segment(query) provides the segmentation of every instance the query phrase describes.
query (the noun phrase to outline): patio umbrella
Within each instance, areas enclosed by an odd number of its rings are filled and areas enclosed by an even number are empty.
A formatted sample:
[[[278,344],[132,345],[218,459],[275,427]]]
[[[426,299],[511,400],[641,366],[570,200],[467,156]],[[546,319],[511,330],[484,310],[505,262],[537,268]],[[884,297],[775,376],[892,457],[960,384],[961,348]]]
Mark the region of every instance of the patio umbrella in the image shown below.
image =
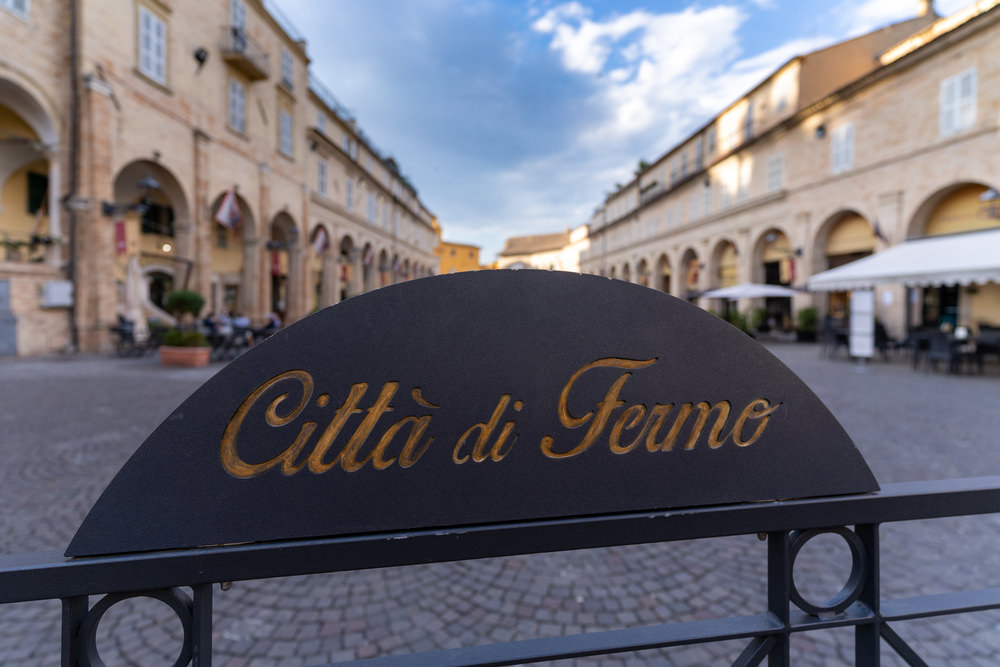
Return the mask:
[[[703,293],[700,297],[709,298],[720,298],[730,300],[735,300],[743,298],[776,297],[789,297],[799,294],[798,290],[778,285],[743,283],[728,287],[711,290]]]
[[[143,277],[138,257],[134,255],[128,259],[126,274],[125,295],[125,315],[127,319],[133,322],[133,332],[134,340],[141,343],[147,339],[149,335],[148,325],[143,310],[143,304],[148,293],[148,287]]]

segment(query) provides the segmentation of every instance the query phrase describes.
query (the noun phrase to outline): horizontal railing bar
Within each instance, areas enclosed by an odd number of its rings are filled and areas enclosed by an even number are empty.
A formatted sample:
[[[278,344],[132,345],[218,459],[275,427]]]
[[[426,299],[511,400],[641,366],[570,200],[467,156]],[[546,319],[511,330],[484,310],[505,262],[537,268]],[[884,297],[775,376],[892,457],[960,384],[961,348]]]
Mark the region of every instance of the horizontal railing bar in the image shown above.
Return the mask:
[[[887,621],[908,620],[927,617],[1000,609],[1000,586],[978,590],[953,592],[882,601],[881,606],[882,617]]]
[[[891,522],[997,512],[1000,507],[1000,477],[888,484],[878,493],[813,499],[751,503],[738,505],[521,522],[400,532],[69,559],[54,551],[0,557],[0,603],[256,579],[569,550],[836,526]]]
[[[877,619],[871,609],[866,605],[860,602],[856,602],[847,609],[841,613],[830,616],[816,617],[797,610],[791,610],[789,628],[790,632],[803,632],[849,626],[854,626],[873,622]]]
[[[425,653],[381,657],[364,660],[335,663],[338,667],[412,667],[433,665],[437,667],[495,667],[518,664],[652,649],[714,641],[721,641],[767,635],[781,630],[781,624],[771,613],[758,615],[694,621],[678,624],[647,626],[546,638],[530,639],[500,644],[465,647]]]

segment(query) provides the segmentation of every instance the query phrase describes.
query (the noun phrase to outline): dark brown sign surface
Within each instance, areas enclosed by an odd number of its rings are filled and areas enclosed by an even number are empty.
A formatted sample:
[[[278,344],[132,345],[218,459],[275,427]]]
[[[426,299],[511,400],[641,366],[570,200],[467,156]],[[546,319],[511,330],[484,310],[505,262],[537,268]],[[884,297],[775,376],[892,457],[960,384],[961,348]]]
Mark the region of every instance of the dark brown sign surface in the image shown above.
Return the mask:
[[[604,278],[552,272],[496,271],[434,277],[378,290],[324,310],[280,332],[224,368],[167,418],[124,466],[89,513],[66,553],[78,556],[635,511],[876,491],[878,484],[849,437],[809,389],[765,349],[715,316],[654,290]]]

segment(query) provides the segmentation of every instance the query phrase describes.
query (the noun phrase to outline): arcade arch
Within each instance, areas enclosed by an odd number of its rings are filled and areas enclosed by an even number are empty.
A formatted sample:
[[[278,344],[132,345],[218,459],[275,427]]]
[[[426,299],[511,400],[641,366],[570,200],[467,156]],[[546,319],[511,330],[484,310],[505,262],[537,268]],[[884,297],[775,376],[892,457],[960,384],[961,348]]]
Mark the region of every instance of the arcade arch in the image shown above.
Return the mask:
[[[986,215],[981,197],[990,186],[974,182],[960,182],[941,188],[919,205],[907,228],[907,237],[936,236],[984,230],[1000,226],[1000,220]],[[909,322],[919,326],[930,327],[963,325],[977,327],[983,324],[1000,325],[1000,285],[992,283],[963,287],[956,285],[941,285],[919,288],[918,311],[910,313]]]
[[[696,252],[693,248],[687,248],[682,256],[681,265],[683,283],[681,297],[693,303],[696,302],[700,291],[701,269],[704,267]]]
[[[654,286],[665,293],[670,294],[671,290],[671,264],[665,252],[658,257],[656,264],[656,268],[657,284]]]
[[[60,244],[56,242],[62,235],[60,216],[61,175],[58,154],[58,132],[53,114],[48,112],[38,96],[12,80],[0,77],[0,243],[0,261],[45,261],[58,265]]]
[[[873,227],[863,215],[852,209],[845,209],[832,214],[820,227],[814,241],[813,260],[813,274],[844,265],[870,255],[875,251],[876,239]],[[835,320],[844,320],[848,315],[849,293],[845,291],[827,292],[827,314]]]
[[[252,260],[256,255],[256,222],[249,205],[235,188],[231,194],[224,192],[217,195],[210,208],[212,212],[210,242],[210,274],[211,296],[209,300],[212,312],[249,313],[254,310],[256,277],[255,264]]]
[[[302,254],[297,226],[289,214],[282,211],[273,218],[270,227],[270,239],[267,245],[270,256],[270,310],[278,315],[283,322],[293,321],[301,316],[295,303],[296,296],[303,292],[300,282]]]

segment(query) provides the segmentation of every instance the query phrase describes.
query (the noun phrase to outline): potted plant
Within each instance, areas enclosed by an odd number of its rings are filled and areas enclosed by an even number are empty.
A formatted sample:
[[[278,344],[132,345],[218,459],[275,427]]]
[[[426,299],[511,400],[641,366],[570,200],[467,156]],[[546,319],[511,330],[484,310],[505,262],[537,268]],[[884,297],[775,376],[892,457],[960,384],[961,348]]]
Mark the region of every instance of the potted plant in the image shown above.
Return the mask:
[[[169,294],[164,303],[165,309],[173,314],[177,320],[177,328],[165,332],[159,349],[161,364],[190,367],[205,366],[210,361],[211,347],[205,335],[194,329],[193,322],[205,304],[205,298],[198,292],[191,290],[177,290]]]
[[[189,367],[199,367],[206,366],[210,361],[211,348],[207,339],[203,333],[193,330],[171,329],[164,334],[162,343],[159,347],[161,364],[166,365]]]
[[[813,342],[816,340],[818,316],[818,310],[814,307],[807,307],[799,310],[796,315],[796,334],[798,342]]]
[[[164,303],[164,308],[169,312],[175,316],[180,324],[186,320],[190,322],[198,315],[205,304],[205,299],[199,292],[184,289],[171,292],[167,297]]]

